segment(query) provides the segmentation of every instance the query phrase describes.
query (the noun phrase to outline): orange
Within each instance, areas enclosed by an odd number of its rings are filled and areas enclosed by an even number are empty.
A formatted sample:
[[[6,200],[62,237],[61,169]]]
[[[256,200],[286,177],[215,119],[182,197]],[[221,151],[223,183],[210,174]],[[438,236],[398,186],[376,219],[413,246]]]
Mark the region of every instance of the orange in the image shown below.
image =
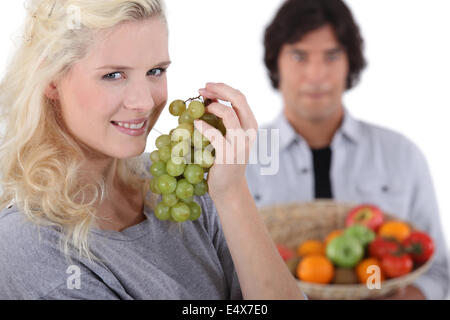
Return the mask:
[[[325,239],[325,246],[326,246],[335,238],[339,236],[343,233],[343,230],[335,230],[331,232],[330,232]]]
[[[400,242],[401,242],[409,236],[411,232],[409,225],[404,222],[400,221],[389,221],[382,224],[378,232],[379,236],[380,236],[384,238],[393,238]]]
[[[383,281],[385,280],[385,276],[381,268],[381,265],[378,259],[374,258],[368,258],[363,260],[357,265],[355,269],[359,280],[362,284],[366,284],[369,277],[373,275],[373,271],[372,270],[368,270],[369,266],[370,266],[374,265],[379,267],[380,269],[380,280]]]
[[[317,283],[322,284],[326,284],[331,282],[334,276],[334,268],[332,263],[325,256],[318,254],[312,254],[303,258],[300,262],[297,267],[297,277],[303,281]]]
[[[325,248],[324,244],[320,241],[316,240],[307,240],[300,244],[297,249],[297,254],[302,257],[312,254],[320,254],[325,255]]]

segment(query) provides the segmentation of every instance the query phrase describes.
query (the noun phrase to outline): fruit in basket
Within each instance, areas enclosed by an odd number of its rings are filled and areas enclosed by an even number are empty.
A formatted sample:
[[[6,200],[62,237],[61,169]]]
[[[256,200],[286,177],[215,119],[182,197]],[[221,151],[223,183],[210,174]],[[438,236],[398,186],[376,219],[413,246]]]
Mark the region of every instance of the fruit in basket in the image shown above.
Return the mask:
[[[336,268],[335,270],[335,274],[334,278],[332,282],[334,284],[354,284],[358,283],[358,278],[357,276],[354,268]]]
[[[336,266],[344,268],[350,268],[355,266],[362,258],[364,254],[364,250],[362,245],[359,240],[354,237],[349,235],[343,234],[330,242],[326,248],[326,255]]]
[[[329,233],[326,237],[324,241],[326,247],[334,238],[335,238],[341,235],[345,231],[340,229],[339,230],[335,230]]]
[[[297,251],[298,256],[303,257],[310,254],[320,254],[325,255],[325,248],[324,244],[320,241],[316,240],[308,240],[303,242],[298,246]]]
[[[413,268],[413,261],[410,255],[405,253],[401,253],[395,254],[389,253],[385,254],[381,260],[381,266],[383,271],[385,272],[386,276],[391,278],[403,276],[409,273]]]
[[[404,240],[410,235],[411,231],[411,230],[408,224],[402,221],[396,220],[394,221],[388,221],[382,224],[379,229],[378,234],[380,236],[384,238],[393,238],[400,242]]]
[[[295,252],[287,247],[283,245],[279,244],[276,245],[278,251],[282,258],[285,262],[295,257]]]
[[[373,271],[372,271],[368,268],[372,266],[376,266],[379,268],[380,272],[380,281],[381,281],[385,280],[385,276],[383,271],[381,267],[381,264],[379,260],[375,258],[369,258],[362,260],[355,268],[358,279],[360,283],[365,284],[367,283],[367,279],[371,276],[373,275]]]
[[[150,169],[153,178],[150,182],[150,188],[153,193],[162,194],[162,201],[155,212],[156,217],[162,220],[169,220],[179,222],[190,220],[196,220],[201,214],[201,207],[193,201],[193,195],[200,196],[208,192],[207,182],[205,176],[214,162],[214,150],[208,140],[198,131],[194,127],[192,122],[196,119],[202,119],[226,135],[226,130],[221,119],[212,114],[205,113],[205,108],[211,100],[199,101],[200,97],[184,100],[174,100],[169,106],[169,111],[173,116],[177,116],[179,125],[168,133],[160,135],[155,142],[157,149],[149,154],[152,161]],[[190,101],[189,105],[186,109],[186,102]]]
[[[363,247],[367,246],[367,245],[375,239],[376,235],[374,231],[363,225],[356,224],[347,228],[344,232],[344,234],[352,236],[359,240]]]
[[[393,239],[387,239],[379,237],[378,236],[375,240],[370,243],[368,251],[370,256],[374,258],[381,259],[385,254],[390,253],[395,253],[393,254],[400,252],[402,248],[400,243],[397,240]]]
[[[324,256],[319,254],[312,254],[303,258],[300,262],[297,267],[297,277],[303,281],[317,283],[322,284],[326,284],[331,282],[334,276],[334,267],[330,260]]]
[[[364,204],[366,205],[361,205],[356,207],[351,210],[347,216],[345,226],[349,227],[355,224],[360,224],[365,226],[371,229],[376,232],[381,225],[384,221],[384,215],[382,211],[377,207],[369,204]]]
[[[434,243],[430,236],[423,232],[417,231],[413,231],[403,242],[403,246],[406,252],[410,254],[414,262],[418,264],[422,264],[428,261],[434,252]]]

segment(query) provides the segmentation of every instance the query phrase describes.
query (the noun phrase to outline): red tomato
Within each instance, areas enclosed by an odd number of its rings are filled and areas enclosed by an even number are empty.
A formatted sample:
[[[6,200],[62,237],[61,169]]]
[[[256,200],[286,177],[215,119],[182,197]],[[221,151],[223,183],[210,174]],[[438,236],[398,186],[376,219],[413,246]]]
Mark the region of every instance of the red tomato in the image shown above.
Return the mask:
[[[403,244],[405,251],[409,253],[414,261],[419,264],[422,264],[429,260],[434,252],[434,243],[432,239],[426,233],[418,231],[413,231],[408,238],[404,240]]]
[[[398,277],[408,274],[412,270],[413,266],[413,261],[410,255],[406,254],[402,254],[396,255],[389,253],[384,255],[381,261],[381,267],[387,276],[391,278]]]
[[[369,255],[380,260],[381,260],[384,255],[388,253],[394,253],[392,254],[398,253],[401,249],[401,245],[397,241],[383,238],[379,237],[378,236],[375,240],[370,243],[369,248]]]
[[[290,249],[285,246],[278,244],[276,246],[283,260],[286,261],[294,257],[295,256],[295,252],[294,251]]]

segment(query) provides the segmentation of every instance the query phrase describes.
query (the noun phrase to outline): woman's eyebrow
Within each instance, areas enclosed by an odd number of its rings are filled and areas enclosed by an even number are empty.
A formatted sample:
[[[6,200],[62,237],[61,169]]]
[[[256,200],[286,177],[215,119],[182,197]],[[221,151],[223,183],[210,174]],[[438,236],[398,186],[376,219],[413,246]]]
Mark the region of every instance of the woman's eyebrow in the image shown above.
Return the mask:
[[[128,66],[112,65],[104,65],[106,66],[102,66],[95,69],[97,70],[102,69],[107,69],[124,70],[130,70],[134,68]],[[166,61],[159,63],[155,65],[155,67],[166,66],[170,65],[171,63],[171,61]]]

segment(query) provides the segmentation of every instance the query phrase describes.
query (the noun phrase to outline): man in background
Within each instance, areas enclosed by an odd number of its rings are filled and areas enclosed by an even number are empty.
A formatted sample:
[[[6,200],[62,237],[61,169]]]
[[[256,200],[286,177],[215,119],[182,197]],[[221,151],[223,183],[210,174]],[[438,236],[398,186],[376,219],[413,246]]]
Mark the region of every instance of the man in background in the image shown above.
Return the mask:
[[[265,32],[265,62],[272,85],[281,93],[284,104],[282,114],[266,129],[279,129],[280,140],[279,149],[270,152],[279,152],[279,171],[273,175],[261,175],[261,164],[248,165],[247,174],[249,185],[258,206],[262,206],[324,198],[334,199],[340,202],[371,203],[426,232],[434,239],[436,248],[434,261],[429,271],[419,278],[415,283],[387,299],[444,299],[448,296],[450,282],[448,257],[431,176],[424,156],[414,144],[398,133],[353,118],[343,104],[343,93],[356,85],[365,66],[363,51],[363,39],[348,7],[340,0],[289,0],[284,3]]]

